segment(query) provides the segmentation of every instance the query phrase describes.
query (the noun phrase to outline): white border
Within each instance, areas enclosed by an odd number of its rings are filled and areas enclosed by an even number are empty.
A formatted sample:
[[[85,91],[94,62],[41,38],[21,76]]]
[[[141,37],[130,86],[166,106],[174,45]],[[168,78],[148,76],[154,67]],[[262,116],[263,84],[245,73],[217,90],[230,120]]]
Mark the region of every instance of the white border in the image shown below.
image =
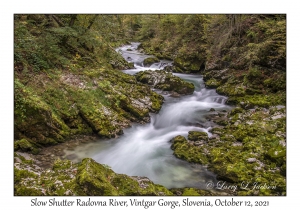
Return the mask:
[[[298,197],[297,195],[299,184],[297,178],[300,172],[298,166],[299,155],[297,158],[300,140],[297,135],[297,130],[299,123],[299,89],[296,85],[300,77],[298,77],[300,72],[299,63],[299,13],[296,8],[300,8],[294,1],[262,0],[243,1],[239,0],[231,1],[218,0],[208,1],[193,1],[189,0],[181,1],[163,1],[153,0],[149,1],[133,0],[129,0],[117,1],[113,0],[101,1],[75,1],[58,0],[45,1],[29,0],[25,1],[18,0],[1,2],[0,35],[1,63],[0,67],[1,79],[0,85],[1,95],[0,111],[1,121],[0,127],[1,135],[0,139],[1,143],[1,168],[0,172],[1,176],[0,182],[1,190],[1,205],[3,209],[12,209],[12,207],[31,208],[30,201],[33,197],[13,197],[13,157],[12,153],[13,149],[13,47],[13,14],[18,13],[135,13],[204,13],[208,14],[213,13],[287,13],[287,19],[287,103],[287,167],[287,197],[234,197],[235,200],[269,200],[271,205],[262,209],[274,209],[274,207],[289,207],[298,206],[297,201]],[[112,198],[121,199],[129,199],[129,197],[93,197],[98,200]],[[168,200],[182,200],[182,197],[169,197]],[[204,197],[213,201],[218,197]],[[156,200],[159,198],[151,197],[145,197],[150,200]],[[40,199],[47,200],[52,197],[40,197]],[[69,197],[68,199],[74,200],[79,197]],[[68,197],[58,198],[61,200]],[[81,208],[83,207],[71,207],[73,208]],[[140,207],[135,209],[145,209]]]

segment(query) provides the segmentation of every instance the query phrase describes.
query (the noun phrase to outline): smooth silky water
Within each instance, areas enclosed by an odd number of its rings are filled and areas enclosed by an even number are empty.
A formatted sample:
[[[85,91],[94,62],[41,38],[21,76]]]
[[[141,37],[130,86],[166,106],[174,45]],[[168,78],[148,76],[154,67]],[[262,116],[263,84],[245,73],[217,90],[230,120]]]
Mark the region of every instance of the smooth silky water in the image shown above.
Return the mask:
[[[182,135],[187,137],[189,131],[202,131],[207,132],[210,137],[212,135],[209,131],[213,123],[204,119],[212,107],[216,110],[228,110],[232,107],[225,105],[226,97],[218,95],[215,90],[205,88],[203,80],[201,75],[179,74],[174,74],[187,81],[192,82],[195,86],[195,90],[192,95],[184,96],[177,98],[161,93],[165,99],[164,104],[158,114],[151,114],[151,122],[144,125],[134,124],[129,128],[124,130],[124,134],[118,138],[99,141],[80,145],[74,150],[65,150],[65,157],[72,157],[72,154],[76,154],[76,158],[70,160],[77,162],[86,157],[90,157],[102,164],[107,164],[117,173],[121,173],[133,176],[145,176],[151,179],[155,183],[161,184],[168,188],[194,187],[204,189],[208,181],[216,182],[216,175],[206,169],[206,167],[198,164],[191,164],[175,157],[171,148],[171,144],[170,140],[177,135]],[[168,65],[172,65],[171,61],[163,60],[148,67],[143,67],[143,60],[151,56],[140,53],[137,49],[139,43],[133,43],[117,49],[127,61],[134,63],[135,69],[124,70],[124,72],[132,75],[140,71],[162,69]],[[131,48],[131,51],[126,50]]]

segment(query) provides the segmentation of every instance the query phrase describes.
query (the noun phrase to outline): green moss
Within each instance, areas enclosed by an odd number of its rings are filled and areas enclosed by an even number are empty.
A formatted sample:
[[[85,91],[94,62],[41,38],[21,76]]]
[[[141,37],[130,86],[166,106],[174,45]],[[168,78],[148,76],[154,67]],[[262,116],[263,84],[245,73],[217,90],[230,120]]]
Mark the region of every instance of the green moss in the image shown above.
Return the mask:
[[[232,85],[232,84],[227,83],[225,84],[220,86],[216,88],[217,93],[222,94],[220,95],[233,96],[244,96],[245,94],[245,89],[247,89],[243,86]]]
[[[104,167],[100,164],[96,163],[94,160],[90,159],[84,159],[81,164],[78,168],[78,172],[76,176],[76,180],[78,184],[87,195],[118,195],[117,191],[110,183],[111,176],[114,174],[113,171]]]
[[[144,66],[149,66],[154,63],[156,63],[160,61],[157,57],[150,57],[146,58],[143,62]]]
[[[188,134],[188,139],[192,141],[198,141],[203,140],[207,141],[208,140],[208,136],[206,132],[194,131],[189,131]]]
[[[248,70],[247,80],[248,78],[251,82],[251,80],[255,80],[256,78],[256,80],[261,78],[262,74],[260,70],[256,68],[250,68],[249,72]]]
[[[34,173],[26,170],[23,170],[17,169],[15,166],[14,171],[14,183],[17,184],[21,182],[22,178],[26,177],[29,178],[35,178],[39,177]]]
[[[208,160],[206,155],[204,153],[202,147],[199,147],[189,144],[187,140],[182,136],[177,136],[173,138],[171,149],[175,150],[173,154],[177,157],[181,159],[183,159],[189,162],[193,162],[203,164],[207,164]]]
[[[91,159],[84,159],[78,168],[78,173],[76,176],[76,181],[78,185],[82,190],[85,194],[90,195],[136,195],[172,195],[172,193],[162,186],[153,184],[150,180],[146,178],[142,178],[138,181],[133,178],[123,174],[116,174],[110,169],[102,165],[97,163]],[[140,183],[144,183],[141,186]]]
[[[183,72],[196,73],[200,71],[200,68],[204,60],[197,58],[194,57],[194,55],[192,55],[189,57],[186,56],[186,54],[184,55],[177,55],[174,59],[174,64],[176,68],[174,69],[180,70],[175,72]]]
[[[285,162],[286,153],[286,149],[281,146],[277,146],[276,148],[272,148],[267,151],[266,156],[268,158],[277,164],[280,165]]]
[[[187,141],[184,136],[178,135],[180,136],[177,136],[172,139],[173,143],[174,144],[178,143],[181,142],[179,143],[186,142]]]
[[[25,151],[32,150],[33,146],[31,143],[29,143],[26,139],[22,139],[14,142],[14,146],[15,150],[21,149],[21,150]]]
[[[185,188],[182,194],[182,196],[200,196],[200,194],[193,188]]]
[[[211,88],[216,88],[221,85],[221,83],[215,79],[214,78],[207,80],[205,83],[206,87]]]
[[[230,111],[230,115],[233,116],[238,113],[243,113],[244,111],[245,110],[240,107],[236,107],[238,108],[234,108],[234,109]]]
[[[214,127],[211,132],[220,136],[210,139],[207,143],[200,146],[196,146],[189,142],[183,137],[179,136],[174,138],[172,144],[172,148],[176,157],[192,162],[198,163],[207,164],[210,170],[214,171],[218,175],[218,179],[224,180],[233,183],[241,183],[242,181],[270,185],[276,185],[276,188],[267,190],[254,190],[238,192],[239,195],[281,195],[285,193],[286,189],[286,180],[285,176],[286,172],[286,155],[285,138],[282,134],[286,133],[285,118],[285,107],[272,107],[268,109],[262,108],[255,108],[251,110],[246,110],[241,108],[237,108],[231,111],[227,119],[228,123],[225,127]],[[204,159],[199,158],[199,153],[205,156],[207,162],[203,161]],[[193,132],[188,135],[192,136]]]
[[[23,186],[18,186],[20,187],[16,187],[14,191],[14,195],[19,196],[43,196],[43,193],[39,190],[32,188],[25,187]]]
[[[163,96],[160,95],[155,92],[152,92],[150,97],[152,102],[151,107],[154,112],[157,112],[161,109],[162,105],[164,99]]]

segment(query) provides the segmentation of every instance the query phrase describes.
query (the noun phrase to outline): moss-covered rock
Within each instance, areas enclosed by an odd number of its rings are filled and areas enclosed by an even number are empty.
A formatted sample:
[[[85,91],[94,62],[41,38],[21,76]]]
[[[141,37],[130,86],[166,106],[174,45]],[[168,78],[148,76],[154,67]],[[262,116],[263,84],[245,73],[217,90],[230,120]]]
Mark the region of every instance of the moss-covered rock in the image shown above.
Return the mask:
[[[49,71],[35,75],[35,79],[24,78],[15,80],[15,140],[27,139],[36,147],[51,145],[64,141],[74,135],[95,133],[102,137],[106,137],[110,138],[118,136],[122,133],[123,128],[130,126],[130,122],[137,122],[144,123],[150,120],[149,112],[159,112],[163,101],[163,97],[152,91],[148,86],[138,83],[134,76],[111,70],[97,69],[86,69],[82,71],[67,72],[55,71]],[[21,149],[17,143],[16,148]]]
[[[284,163],[285,165],[286,157],[286,148],[281,146],[282,145],[278,145],[277,147],[269,149],[266,153],[266,158],[267,158],[274,162],[278,165],[282,165]]]
[[[181,159],[183,159],[189,162],[191,162],[203,164],[207,164],[208,160],[206,155],[201,145],[199,146],[194,146],[194,144],[187,141],[185,137],[181,136],[177,136],[173,138],[171,142],[172,142],[171,149],[175,151],[174,152],[173,154],[177,157]]]
[[[206,141],[208,140],[208,136],[206,132],[194,131],[189,131],[188,134],[188,140],[195,141],[199,141],[203,140]]]
[[[97,163],[91,159],[84,159],[81,164],[78,168],[78,172],[76,176],[76,181],[83,191],[85,193],[88,195],[116,195],[118,194],[116,189],[112,186],[111,181],[112,176],[114,173],[113,171]]]
[[[175,72],[181,72],[196,73],[200,72],[200,70],[202,66],[204,63],[204,58],[200,59],[193,55],[189,57],[182,55],[177,55],[174,59]]]
[[[139,82],[151,85],[155,88],[160,89],[166,91],[171,91],[176,93],[185,95],[188,94],[192,94],[194,91],[194,84],[187,82],[176,76],[175,76],[171,73],[160,70],[153,71],[149,70],[145,71],[142,71],[136,74],[136,78]]]
[[[284,195],[286,191],[286,143],[285,106],[272,106],[268,108],[257,108],[246,110],[240,107],[234,109],[224,116],[215,115],[214,122],[218,122],[217,118],[223,119],[225,116],[227,120],[227,125],[215,127],[211,130],[212,136],[208,141],[198,141],[198,134],[202,134],[207,138],[205,134],[201,132],[190,131],[187,140],[182,136],[177,136],[173,138],[171,147],[174,151],[174,155],[179,158],[196,163],[207,164],[209,169],[217,174],[217,178],[232,183],[240,184],[244,181],[261,185],[277,186],[267,190],[262,189],[238,191],[238,195]],[[191,194],[196,193],[192,190]]]
[[[147,67],[151,66],[153,63],[156,63],[160,61],[157,57],[150,57],[146,58],[143,62],[144,66]]]
[[[209,80],[205,82],[206,87],[211,88],[218,88],[216,87],[220,86],[221,83],[215,79],[213,78],[211,79],[209,79]]]
[[[89,158],[85,158],[80,164],[73,164],[72,162],[65,160],[57,160],[51,169],[43,170],[34,163],[30,163],[23,161],[15,163],[15,177],[14,181],[15,195],[37,196],[42,195],[62,195],[99,196],[103,195],[108,196],[115,195],[123,195],[127,196],[138,195],[157,195],[161,196],[166,195],[172,195],[174,194],[162,186],[155,184],[146,177],[132,177],[122,174],[117,174],[108,167],[104,165],[100,164]],[[23,159],[20,155],[16,155],[16,158]]]
[[[37,154],[39,151],[39,149],[28,141],[27,139],[20,139],[22,140],[18,140],[14,142],[14,149],[15,151],[20,150],[24,152],[32,152],[33,154]]]

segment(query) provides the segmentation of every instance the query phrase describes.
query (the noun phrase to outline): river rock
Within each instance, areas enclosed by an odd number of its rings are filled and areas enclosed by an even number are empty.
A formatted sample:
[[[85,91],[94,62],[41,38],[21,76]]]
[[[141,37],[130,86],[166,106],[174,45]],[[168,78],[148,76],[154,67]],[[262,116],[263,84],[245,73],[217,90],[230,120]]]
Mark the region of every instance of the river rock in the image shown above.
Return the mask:
[[[167,72],[160,70],[153,71],[149,70],[145,71],[141,71],[135,75],[137,80],[138,81],[152,86],[155,88],[160,89],[164,91],[172,91],[179,94],[184,95],[192,94],[193,93],[195,88],[193,84],[185,81],[169,72]]]
[[[149,57],[144,60],[143,63],[145,67],[149,67],[150,66],[154,63],[156,63],[160,61],[158,58],[153,56],[154,57]]]
[[[175,67],[173,66],[168,65],[164,67],[163,70],[169,72],[173,72],[173,71]]]
[[[171,140],[174,144],[180,142],[185,142],[186,140],[184,136],[179,135],[175,137]]]
[[[206,141],[208,140],[208,136],[206,132],[194,131],[189,131],[188,134],[188,139],[192,141],[199,141],[203,140]]]

